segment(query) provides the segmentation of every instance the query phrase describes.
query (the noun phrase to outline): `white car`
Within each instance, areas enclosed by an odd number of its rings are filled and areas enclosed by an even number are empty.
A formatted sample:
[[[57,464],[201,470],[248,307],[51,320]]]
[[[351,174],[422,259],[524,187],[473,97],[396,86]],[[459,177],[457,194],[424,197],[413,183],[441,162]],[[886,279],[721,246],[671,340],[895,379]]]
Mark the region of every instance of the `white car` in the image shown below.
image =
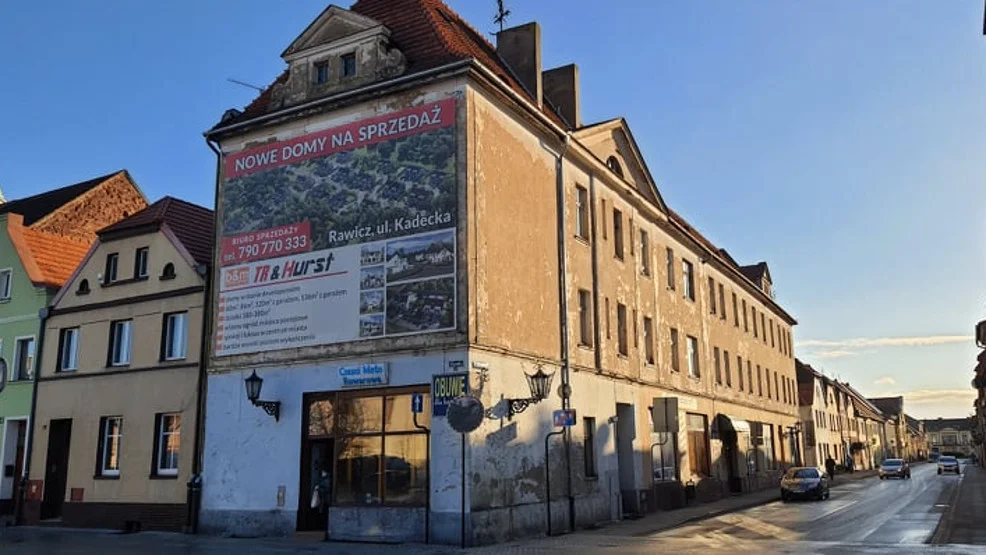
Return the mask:
[[[960,472],[960,466],[958,460],[952,456],[943,456],[938,459],[937,473],[940,475],[944,473],[954,473],[959,476]]]

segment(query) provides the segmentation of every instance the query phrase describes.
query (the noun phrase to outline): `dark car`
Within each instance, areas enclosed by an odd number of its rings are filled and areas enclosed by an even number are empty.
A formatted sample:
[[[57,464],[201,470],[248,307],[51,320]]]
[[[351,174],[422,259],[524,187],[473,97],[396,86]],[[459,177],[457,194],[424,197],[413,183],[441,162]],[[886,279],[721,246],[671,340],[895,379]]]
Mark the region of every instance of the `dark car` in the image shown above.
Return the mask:
[[[781,480],[781,498],[784,502],[794,499],[801,498],[821,500],[828,499],[830,495],[828,475],[822,470],[814,467],[791,467]]]
[[[959,461],[953,456],[943,456],[939,458],[937,472],[940,475],[944,473],[955,473],[956,475],[960,474],[960,468]]]
[[[910,479],[911,475],[911,470],[908,463],[901,459],[886,459],[881,465],[878,471],[879,476],[881,480],[893,477],[905,479]]]

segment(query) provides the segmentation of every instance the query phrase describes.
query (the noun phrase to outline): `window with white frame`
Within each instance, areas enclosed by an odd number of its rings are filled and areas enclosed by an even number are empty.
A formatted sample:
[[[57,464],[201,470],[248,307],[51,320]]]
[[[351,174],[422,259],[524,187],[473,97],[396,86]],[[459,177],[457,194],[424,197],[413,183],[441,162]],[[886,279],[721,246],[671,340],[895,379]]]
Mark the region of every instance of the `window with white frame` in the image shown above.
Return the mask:
[[[107,255],[104,272],[103,283],[108,284],[115,282],[118,277],[119,253],[112,253]]]
[[[120,320],[111,323],[110,344],[110,366],[122,366],[129,365],[131,357],[132,333],[132,320]]]
[[[183,312],[179,313],[165,314],[164,331],[164,347],[163,352],[165,360],[176,360],[186,358],[187,350],[187,313]]]
[[[12,288],[12,269],[0,270],[0,300],[8,300],[11,298]]]
[[[100,440],[99,447],[100,451],[99,464],[100,476],[120,476],[120,450],[122,439],[122,432],[123,418],[120,416],[103,417],[100,429]]]
[[[693,378],[700,378],[699,354],[697,338],[688,335],[687,340],[687,359],[689,376]]]
[[[587,240],[589,239],[590,224],[589,201],[588,192],[584,187],[576,186],[576,235],[580,238]]]
[[[15,348],[15,366],[13,374],[13,380],[30,380],[33,375],[35,352],[35,340],[32,336],[27,338],[20,338],[16,339]]]
[[[79,327],[73,327],[60,330],[59,347],[58,371],[62,372],[67,371],[73,371],[78,369]]]
[[[148,275],[148,269],[149,247],[143,247],[137,249],[135,253],[134,277],[135,279],[146,278]]]
[[[157,422],[156,439],[155,449],[157,454],[155,465],[156,474],[162,476],[177,476],[179,462],[181,435],[181,415],[177,413],[158,414]]]

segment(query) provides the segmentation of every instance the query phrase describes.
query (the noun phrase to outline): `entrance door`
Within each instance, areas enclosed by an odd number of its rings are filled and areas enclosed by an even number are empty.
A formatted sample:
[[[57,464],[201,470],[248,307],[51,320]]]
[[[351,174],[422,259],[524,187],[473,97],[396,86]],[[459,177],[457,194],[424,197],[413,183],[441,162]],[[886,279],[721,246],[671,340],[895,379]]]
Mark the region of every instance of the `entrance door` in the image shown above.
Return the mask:
[[[640,512],[639,501],[637,494],[635,482],[634,457],[634,442],[635,436],[634,405],[617,403],[616,443],[618,471],[623,503],[623,512],[630,514],[636,514]]]
[[[20,499],[21,480],[23,473],[26,433],[26,421],[21,420],[15,423],[16,444],[15,451],[13,493],[12,499],[16,500]]]
[[[331,498],[334,439],[312,439],[306,440],[303,450],[303,465],[301,477],[300,500],[298,524],[298,529],[305,531],[325,530],[327,526],[327,509]],[[316,507],[312,508],[314,491],[321,482],[323,490],[328,492],[324,499],[320,496],[321,503]]]
[[[61,518],[67,483],[67,472],[72,424],[72,419],[51,420],[49,427],[48,447],[46,462],[44,491],[41,512],[41,520]]]

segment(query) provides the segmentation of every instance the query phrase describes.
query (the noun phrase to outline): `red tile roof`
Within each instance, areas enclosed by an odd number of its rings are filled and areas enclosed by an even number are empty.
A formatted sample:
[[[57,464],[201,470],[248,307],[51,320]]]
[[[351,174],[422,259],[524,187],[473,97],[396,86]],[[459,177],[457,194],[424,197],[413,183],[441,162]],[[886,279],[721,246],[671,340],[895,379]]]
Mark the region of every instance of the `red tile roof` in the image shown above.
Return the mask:
[[[33,255],[35,262],[43,274],[45,283],[49,285],[60,287],[66,283],[80,262],[84,259],[90,248],[88,243],[56,235],[25,228],[22,233],[28,247]]]
[[[461,60],[474,59],[490,70],[515,91],[536,105],[537,101],[513,76],[505,62],[499,57],[494,46],[441,0],[358,0],[350,10],[380,22],[390,30],[393,43],[403,52],[407,62],[406,76]],[[273,85],[287,80],[288,74],[286,70],[236,117],[220,123],[217,127],[243,122],[268,112]],[[557,124],[568,128],[561,117],[546,103],[543,111]]]
[[[149,232],[158,230],[161,224],[166,224],[198,264],[211,265],[214,241],[214,214],[212,210],[172,197],[166,196],[139,212],[99,231],[100,238],[108,238],[121,232],[148,228]]]

